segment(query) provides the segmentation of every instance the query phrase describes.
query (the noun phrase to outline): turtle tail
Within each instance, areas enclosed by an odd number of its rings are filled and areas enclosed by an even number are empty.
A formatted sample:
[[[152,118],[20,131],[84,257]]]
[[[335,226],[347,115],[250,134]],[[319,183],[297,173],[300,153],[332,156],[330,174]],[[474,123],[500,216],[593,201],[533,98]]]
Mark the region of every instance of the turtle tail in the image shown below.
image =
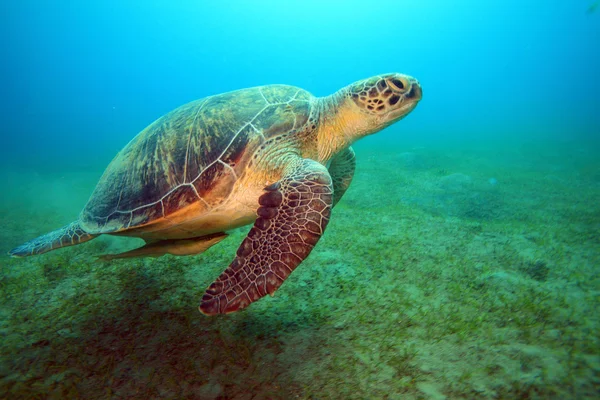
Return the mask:
[[[78,220],[64,227],[53,231],[29,241],[9,251],[8,255],[15,257],[25,257],[40,254],[63,247],[71,246],[91,240],[97,236],[86,232],[81,227]]]

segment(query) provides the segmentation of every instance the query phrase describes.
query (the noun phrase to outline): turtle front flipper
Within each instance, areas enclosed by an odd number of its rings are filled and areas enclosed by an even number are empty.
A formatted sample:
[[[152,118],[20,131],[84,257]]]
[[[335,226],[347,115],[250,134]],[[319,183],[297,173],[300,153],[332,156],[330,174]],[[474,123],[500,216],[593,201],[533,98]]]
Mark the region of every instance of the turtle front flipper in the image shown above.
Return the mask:
[[[60,248],[74,245],[88,241],[96,237],[98,235],[89,234],[81,228],[79,221],[76,221],[64,227],[53,231],[29,241],[9,251],[8,255],[15,257],[25,257],[43,253]]]
[[[266,192],[259,199],[258,218],[239,248],[236,257],[227,269],[209,287],[203,297],[199,308],[202,313],[210,315],[229,313],[239,310],[268,294],[273,294],[290,274],[309,254],[323,233],[329,220],[332,204],[333,187],[331,178],[326,168],[315,161],[307,159],[299,159],[288,168],[282,180],[265,188]]]
[[[355,153],[351,147],[349,147],[338,154],[333,158],[329,167],[329,172],[332,178],[334,190],[333,201],[333,206],[335,206],[346,192],[352,181],[354,175],[356,163]]]

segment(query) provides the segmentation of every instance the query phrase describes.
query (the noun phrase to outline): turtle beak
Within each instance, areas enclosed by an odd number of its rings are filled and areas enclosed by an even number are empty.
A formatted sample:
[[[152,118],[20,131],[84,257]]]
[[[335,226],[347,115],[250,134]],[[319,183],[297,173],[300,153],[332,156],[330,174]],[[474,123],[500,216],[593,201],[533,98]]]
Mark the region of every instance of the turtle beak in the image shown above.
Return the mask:
[[[411,80],[411,86],[410,90],[402,95],[403,98],[402,105],[399,107],[390,111],[387,116],[388,121],[392,123],[397,121],[407,115],[415,108],[418,103],[422,98],[422,88],[417,80]]]
[[[415,80],[411,82],[411,88],[409,92],[405,94],[405,99],[417,102],[421,100],[422,98],[422,90],[421,86],[418,81]]]

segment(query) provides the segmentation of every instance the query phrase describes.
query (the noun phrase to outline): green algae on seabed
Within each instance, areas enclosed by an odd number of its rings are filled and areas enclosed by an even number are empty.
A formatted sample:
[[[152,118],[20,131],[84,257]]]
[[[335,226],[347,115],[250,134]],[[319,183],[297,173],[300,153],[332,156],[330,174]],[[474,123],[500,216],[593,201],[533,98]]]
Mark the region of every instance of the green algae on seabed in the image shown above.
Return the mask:
[[[94,255],[136,245],[113,237],[27,259],[2,258],[0,276],[0,392],[4,398],[227,398],[240,399],[281,398],[396,398],[594,398],[599,390],[599,285],[600,245],[596,234],[600,229],[600,163],[596,147],[584,143],[535,145],[487,144],[476,147],[426,146],[389,150],[359,146],[356,180],[335,210],[327,232],[315,250],[274,296],[252,305],[247,311],[218,318],[205,318],[195,309],[205,286],[228,265],[246,231],[240,229],[220,245],[197,257],[123,260],[110,263],[94,263]],[[8,195],[0,203],[2,250],[73,218],[85,202],[99,171],[84,173],[34,177],[14,172],[3,177]],[[49,188],[66,181],[62,191]]]

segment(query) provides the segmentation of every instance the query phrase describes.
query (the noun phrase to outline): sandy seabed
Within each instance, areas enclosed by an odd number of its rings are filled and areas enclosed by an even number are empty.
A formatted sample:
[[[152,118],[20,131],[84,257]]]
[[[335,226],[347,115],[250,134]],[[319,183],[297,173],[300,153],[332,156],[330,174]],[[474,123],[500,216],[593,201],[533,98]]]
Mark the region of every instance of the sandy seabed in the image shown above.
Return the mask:
[[[248,228],[237,230],[224,242],[199,256],[120,260],[107,263],[95,262],[95,255],[137,247],[139,241],[108,237],[27,259],[0,258],[0,398],[13,399],[57,398],[114,399],[194,398],[201,399],[481,399],[528,398],[593,399],[600,391],[600,147],[597,142],[524,143],[364,146],[357,147],[358,165],[353,185],[334,212],[326,233],[308,259],[289,277],[273,298],[265,298],[239,313],[209,319],[196,310],[204,289],[227,267]],[[24,168],[2,170],[0,250],[4,254],[18,244],[76,219],[103,169],[47,171]]]

